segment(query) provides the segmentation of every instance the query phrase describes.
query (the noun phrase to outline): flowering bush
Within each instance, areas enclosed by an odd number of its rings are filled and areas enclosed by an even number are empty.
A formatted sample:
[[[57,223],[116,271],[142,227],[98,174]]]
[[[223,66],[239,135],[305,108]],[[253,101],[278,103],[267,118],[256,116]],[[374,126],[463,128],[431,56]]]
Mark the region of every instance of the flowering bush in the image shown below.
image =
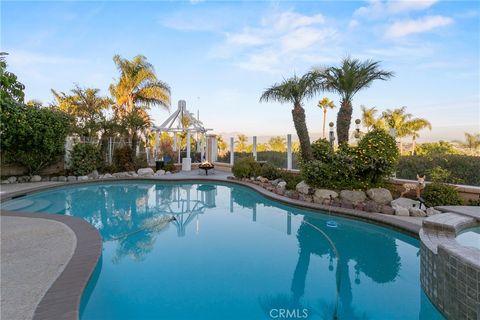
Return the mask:
[[[352,189],[362,189],[381,184],[386,177],[394,172],[399,153],[394,139],[382,130],[373,130],[365,135],[360,141],[357,147],[351,147],[346,144],[341,144],[336,152],[329,153],[323,142],[321,143],[322,149],[320,149],[320,143],[316,145],[317,151],[316,160],[305,163],[302,167],[302,175],[308,184],[315,187],[323,187],[339,189],[343,188]],[[320,152],[317,150],[322,150],[327,152]]]

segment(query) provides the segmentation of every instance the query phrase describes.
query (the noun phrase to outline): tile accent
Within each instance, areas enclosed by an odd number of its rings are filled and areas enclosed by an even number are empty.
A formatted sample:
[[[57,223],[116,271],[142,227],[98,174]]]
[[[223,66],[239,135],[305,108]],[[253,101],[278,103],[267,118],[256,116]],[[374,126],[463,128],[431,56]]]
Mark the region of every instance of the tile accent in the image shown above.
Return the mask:
[[[420,277],[422,288],[430,299],[448,319],[458,319],[475,320],[480,319],[480,250],[460,245],[455,239],[456,234],[461,230],[478,224],[474,218],[462,216],[454,213],[446,213],[432,216],[424,220],[422,228],[419,233],[421,242],[421,272]]]

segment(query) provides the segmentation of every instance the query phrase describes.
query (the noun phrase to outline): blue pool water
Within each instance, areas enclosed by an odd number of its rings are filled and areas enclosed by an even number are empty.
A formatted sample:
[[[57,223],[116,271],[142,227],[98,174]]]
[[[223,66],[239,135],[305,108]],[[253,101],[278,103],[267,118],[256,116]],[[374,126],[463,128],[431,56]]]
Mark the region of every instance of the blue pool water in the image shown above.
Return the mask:
[[[274,202],[247,188],[230,184],[149,182],[91,184],[62,188],[23,197],[3,203],[4,209],[65,214],[83,218],[99,230],[103,239],[103,255],[83,297],[81,319],[333,319],[335,315],[340,319],[443,319],[421,290],[419,279],[419,244],[417,240],[398,232],[371,224],[308,211]]]

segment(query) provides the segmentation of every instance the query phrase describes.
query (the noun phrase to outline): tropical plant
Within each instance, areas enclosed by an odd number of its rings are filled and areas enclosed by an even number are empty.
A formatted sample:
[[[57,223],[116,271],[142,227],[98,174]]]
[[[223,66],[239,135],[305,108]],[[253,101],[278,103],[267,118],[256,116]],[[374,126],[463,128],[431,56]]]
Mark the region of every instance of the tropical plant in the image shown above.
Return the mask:
[[[410,133],[412,137],[412,155],[416,154],[416,140],[419,136],[419,131],[420,131],[427,128],[431,131],[432,127],[429,121],[425,119],[420,118],[416,118],[416,119],[411,120],[409,125]]]
[[[464,133],[465,137],[465,141],[457,141],[461,147],[466,148],[472,151],[476,151],[480,146],[480,133],[474,134],[476,133],[470,133],[466,132]]]
[[[120,76],[116,83],[110,85],[110,92],[115,100],[114,111],[115,118],[122,120],[128,116],[132,117],[129,121],[123,122],[127,126],[132,142],[132,149],[135,150],[138,138],[138,130],[149,126],[149,118],[146,111],[152,107],[159,106],[168,109],[170,105],[170,87],[164,82],[159,80],[156,75],[153,67],[143,55],[137,55],[131,60],[121,58],[119,55],[114,55],[113,60],[120,74]],[[143,118],[144,124],[138,123]],[[134,124],[130,128],[128,124]]]
[[[222,136],[218,135],[217,138],[217,145],[219,154],[222,155],[226,153],[227,151],[227,145],[225,141],[224,141]]]
[[[421,118],[413,118],[412,114],[406,112],[406,106],[400,108],[394,109],[388,109],[382,113],[382,118],[385,122],[388,128],[395,130],[396,137],[398,137],[399,141],[400,154],[403,154],[403,138],[411,135],[414,136],[418,136],[418,130],[425,128],[432,128],[428,120]]]
[[[305,99],[313,98],[312,97],[323,88],[316,83],[316,77],[314,73],[309,72],[300,77],[296,75],[272,86],[264,91],[260,99],[261,102],[266,101],[277,101],[281,103],[293,103],[292,116],[295,128],[300,142],[302,159],[306,161],[313,159],[310,142],[310,139],[305,118],[305,111],[302,106]]]
[[[268,144],[270,148],[270,150],[278,152],[286,152],[287,150],[285,138],[284,138],[280,136],[276,136],[269,139]]]
[[[26,167],[30,175],[35,174],[48,165],[59,159],[65,152],[65,140],[70,131],[72,121],[71,117],[61,111],[53,108],[37,107],[27,107],[12,100],[11,99],[1,100],[0,124],[2,124],[2,128],[0,132],[1,148],[1,152],[6,162],[17,163]]]
[[[444,205],[461,205],[463,202],[458,192],[455,187],[446,184],[440,183],[431,183],[426,186],[423,192],[423,198],[427,207],[432,207]]]
[[[362,122],[368,132],[376,128],[381,129],[385,129],[385,124],[382,118],[378,116],[377,115],[378,110],[374,107],[370,108],[365,107],[367,106],[362,105],[361,107],[362,113]]]
[[[353,110],[352,103],[352,99],[357,92],[370,86],[374,80],[387,80],[393,76],[393,72],[385,71],[380,68],[380,62],[370,60],[362,61],[348,57],[342,60],[340,67],[330,67],[320,70],[314,72],[318,89],[319,87],[329,91],[337,93],[341,96],[341,105],[337,117],[337,129],[338,143],[348,142],[352,114]]]
[[[323,98],[323,99],[319,101],[318,106],[320,108],[323,110],[323,127],[322,125],[323,131],[323,136],[321,137],[325,138],[326,136],[326,117],[328,109],[332,109],[332,110],[336,107],[333,101],[330,100],[326,97]]]
[[[135,170],[135,158],[134,153],[131,147],[127,146],[125,146],[120,148],[116,148],[113,153],[113,164],[115,171],[131,171]]]
[[[247,151],[248,143],[248,138],[247,136],[243,134],[239,134],[237,137],[237,139],[235,142],[235,152],[245,152]]]
[[[70,169],[74,175],[79,175],[81,176],[86,175],[99,168],[102,162],[100,150],[97,146],[89,143],[80,143],[75,145],[71,151],[70,150],[71,158]]]
[[[258,162],[257,163],[253,157],[247,157],[237,160],[232,168],[232,172],[236,178],[247,178],[254,177],[258,176],[261,168]]]
[[[19,103],[24,103],[24,91],[25,87],[22,83],[18,81],[17,77],[14,73],[7,71],[7,65],[5,57],[9,53],[0,52],[0,100],[6,104]]]
[[[100,89],[90,88],[82,88],[77,85],[71,90],[71,94],[66,94],[63,92],[57,92],[52,89],[51,91],[55,98],[59,109],[76,118],[76,132],[82,136],[90,137],[94,137],[101,128],[102,121],[105,121],[105,116],[104,112],[109,109],[113,102],[110,98],[99,96]]]

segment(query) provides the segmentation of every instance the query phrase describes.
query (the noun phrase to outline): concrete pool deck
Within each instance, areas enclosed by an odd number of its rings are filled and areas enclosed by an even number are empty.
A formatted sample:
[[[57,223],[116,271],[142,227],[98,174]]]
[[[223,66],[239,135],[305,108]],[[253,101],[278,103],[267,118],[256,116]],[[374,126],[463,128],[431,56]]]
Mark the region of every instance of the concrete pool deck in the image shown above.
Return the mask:
[[[2,232],[2,293],[5,294],[4,287],[11,291],[5,301],[2,294],[2,318],[15,319],[29,319],[33,315],[33,319],[78,319],[81,296],[100,256],[102,244],[98,231],[88,223],[78,218],[60,215],[33,213],[22,213],[1,211]],[[365,221],[399,230],[417,238],[424,218],[397,216],[366,212],[350,209],[304,202],[275,194],[259,186],[236,180],[227,179],[232,173],[217,171],[207,176],[196,170],[157,177],[141,177],[82,181],[78,182],[43,182],[2,185],[0,197],[2,201],[18,196],[58,187],[104,182],[134,182],[139,180],[168,181],[181,181],[196,180],[231,183],[246,186],[273,200],[295,206],[323,212],[330,211],[341,216]],[[3,232],[4,220],[9,224],[25,224],[36,231],[25,233],[24,249],[15,247],[15,235],[10,232]],[[42,256],[37,259],[31,258],[31,264],[22,264],[21,255],[13,253],[23,250],[35,250],[40,245]],[[24,288],[39,287],[35,295],[12,285],[21,274],[27,274],[31,277],[21,277],[25,280]],[[8,263],[17,266],[4,275],[3,270],[4,252],[13,252],[8,259]],[[52,277],[42,280],[37,270],[49,269]],[[58,238],[54,241],[42,240],[41,234],[56,234]],[[54,263],[50,268],[44,262],[57,261],[61,256],[64,260]],[[4,315],[4,309],[11,314],[18,311],[19,317]],[[37,223],[41,220],[53,219],[53,222]],[[4,251],[3,244],[13,246]],[[74,240],[71,233],[65,229],[71,229],[74,235]],[[12,270],[19,275],[11,274]],[[22,308],[18,307],[22,301]]]

